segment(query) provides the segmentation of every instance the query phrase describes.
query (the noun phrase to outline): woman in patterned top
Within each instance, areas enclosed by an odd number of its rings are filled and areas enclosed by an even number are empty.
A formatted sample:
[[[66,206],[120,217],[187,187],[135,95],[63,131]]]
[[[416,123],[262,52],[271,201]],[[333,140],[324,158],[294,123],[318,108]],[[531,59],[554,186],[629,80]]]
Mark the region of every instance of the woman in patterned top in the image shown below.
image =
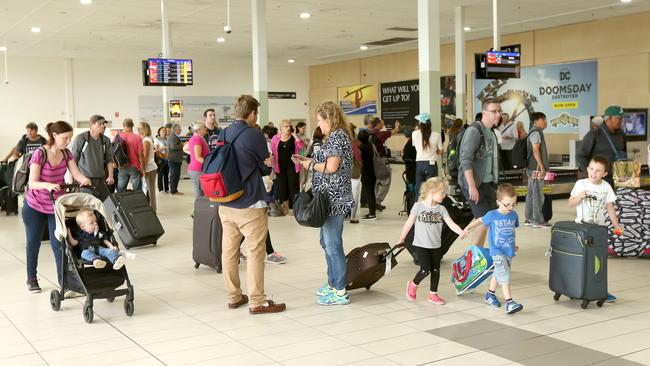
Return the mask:
[[[320,231],[320,243],[325,252],[328,269],[328,283],[317,290],[317,303],[323,305],[345,305],[351,303],[346,290],[347,281],[346,274],[346,260],[343,248],[342,232],[345,218],[350,212],[354,205],[351,184],[351,177],[353,161],[351,130],[342,110],[336,103],[329,101],[317,106],[316,111],[318,126],[326,137],[321,149],[313,154],[313,159],[302,157],[294,156],[294,162],[301,162],[304,168],[313,171],[312,190],[319,192],[327,192],[330,206],[327,218]]]

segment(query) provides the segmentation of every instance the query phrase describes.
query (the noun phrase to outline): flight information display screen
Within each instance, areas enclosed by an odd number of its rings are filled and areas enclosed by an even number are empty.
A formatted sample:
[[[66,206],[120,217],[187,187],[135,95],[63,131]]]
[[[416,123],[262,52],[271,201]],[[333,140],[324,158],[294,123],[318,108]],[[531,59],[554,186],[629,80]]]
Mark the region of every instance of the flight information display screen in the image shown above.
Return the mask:
[[[143,62],[143,84],[146,86],[182,86],[193,85],[193,69],[192,60],[186,59],[171,59],[151,58]]]
[[[510,78],[520,78],[520,52],[487,51],[485,58],[485,70],[487,78],[491,79]]]

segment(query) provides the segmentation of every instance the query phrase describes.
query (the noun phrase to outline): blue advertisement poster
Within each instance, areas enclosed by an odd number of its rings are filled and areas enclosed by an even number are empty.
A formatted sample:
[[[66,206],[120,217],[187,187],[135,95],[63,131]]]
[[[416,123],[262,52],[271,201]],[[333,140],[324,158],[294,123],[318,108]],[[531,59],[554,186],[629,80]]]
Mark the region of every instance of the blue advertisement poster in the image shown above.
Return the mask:
[[[497,80],[477,80],[474,74],[473,85],[473,108],[475,113],[480,112],[482,100],[491,97],[502,100],[501,109],[510,115],[512,120],[523,122],[528,130],[530,115],[534,112],[542,112],[547,116],[548,126],[544,133],[577,133],[580,120],[588,119],[592,116],[598,114],[597,75],[597,61],[591,61],[572,63],[529,67],[521,68],[521,78],[517,79]]]

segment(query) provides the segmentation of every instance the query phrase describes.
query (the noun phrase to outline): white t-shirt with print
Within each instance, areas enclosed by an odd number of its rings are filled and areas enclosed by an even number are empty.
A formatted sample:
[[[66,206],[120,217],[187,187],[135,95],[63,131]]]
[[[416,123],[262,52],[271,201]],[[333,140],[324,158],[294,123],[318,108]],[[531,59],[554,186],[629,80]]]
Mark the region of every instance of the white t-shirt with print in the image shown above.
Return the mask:
[[[431,165],[436,165],[436,154],[437,150],[442,150],[443,146],[441,137],[440,133],[431,130],[431,134],[429,138],[429,147],[424,148],[422,140],[423,140],[422,133],[420,130],[414,130],[412,136],[412,143],[416,150],[416,161],[429,161]]]
[[[586,191],[588,197],[585,198],[576,206],[577,214],[576,222],[582,222],[593,223],[601,225],[605,225],[605,220],[606,204],[616,201],[616,196],[610,184],[603,180],[597,185],[592,183],[587,179],[582,179],[577,181],[570,194],[573,197],[578,196],[582,191]]]

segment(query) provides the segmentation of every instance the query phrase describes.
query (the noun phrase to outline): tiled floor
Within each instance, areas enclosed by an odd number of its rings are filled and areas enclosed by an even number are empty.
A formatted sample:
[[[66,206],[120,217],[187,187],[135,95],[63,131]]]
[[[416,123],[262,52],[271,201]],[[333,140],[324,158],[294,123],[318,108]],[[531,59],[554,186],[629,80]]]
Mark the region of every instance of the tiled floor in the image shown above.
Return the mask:
[[[440,293],[449,302],[444,306],[434,306],[424,300],[427,286],[420,290],[418,301],[411,303],[404,300],[404,284],[417,270],[406,253],[397,258],[401,264],[369,291],[361,290],[351,293],[352,304],[344,307],[321,307],[315,304],[314,290],[325,281],[325,262],[318,240],[318,230],[298,227],[292,217],[269,218],[275,248],[290,259],[284,266],[266,265],[266,291],[272,299],[287,302],[288,310],[282,314],[250,316],[245,308],[228,311],[222,277],[207,267],[194,269],[191,253],[191,196],[175,197],[161,195],[158,199],[161,219],[167,232],[157,246],[132,249],[138,257],[127,264],[136,292],[134,317],[125,317],[122,301],[95,302],[95,323],[85,324],[82,315],[83,298],[67,299],[58,313],[51,310],[48,297],[55,278],[54,265],[49,245],[44,245],[40,253],[39,275],[43,293],[30,295],[25,288],[25,245],[23,225],[19,217],[0,216],[0,281],[4,286],[0,300],[0,365],[62,365],[93,364],[148,365],[373,365],[565,365],[600,364],[605,365],[650,364],[650,261],[635,259],[614,259],[609,262],[610,291],[619,297],[617,303],[581,310],[578,302],[564,298],[556,304],[547,286],[548,259],[544,256],[551,232],[523,227],[517,231],[520,253],[513,263],[513,296],[526,307],[523,311],[511,317],[482,303],[482,291],[457,297],[448,281],[451,259],[461,254],[468,241],[458,241],[443,261]],[[397,240],[404,217],[398,216],[403,188],[400,166],[395,169],[392,190],[387,201],[388,208],[377,221],[345,226],[344,237],[346,251],[368,242]],[[570,219],[572,214],[565,200],[554,201],[554,220]],[[182,190],[190,194],[190,181],[182,181]],[[524,212],[521,204],[516,211]]]

